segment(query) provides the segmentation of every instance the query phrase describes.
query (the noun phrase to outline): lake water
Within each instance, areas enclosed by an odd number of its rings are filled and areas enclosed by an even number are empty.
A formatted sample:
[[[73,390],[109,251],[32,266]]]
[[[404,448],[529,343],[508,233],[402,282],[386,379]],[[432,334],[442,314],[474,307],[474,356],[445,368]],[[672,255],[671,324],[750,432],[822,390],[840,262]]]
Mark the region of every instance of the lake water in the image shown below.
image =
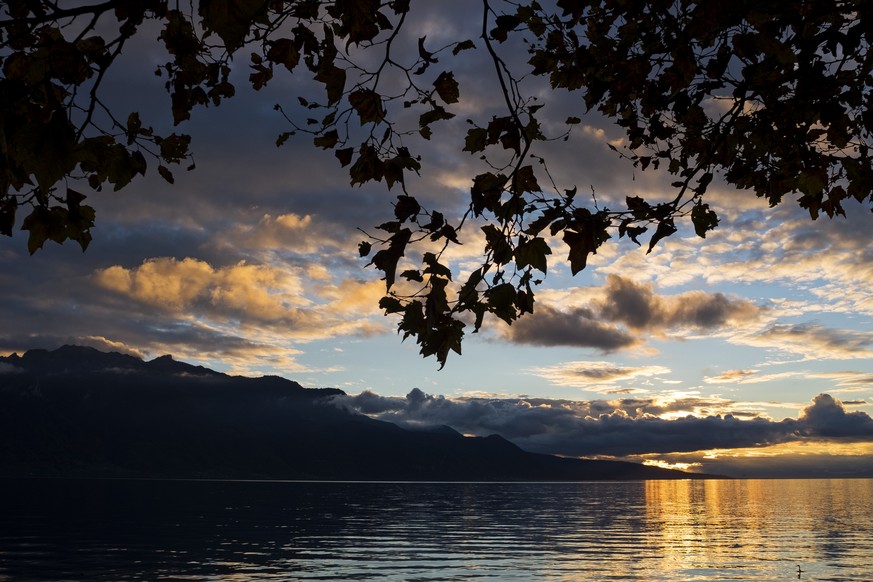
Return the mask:
[[[873,580],[873,480],[754,480],[534,483],[326,483],[84,480],[4,480],[0,480],[0,580],[419,580],[797,580],[799,564],[802,580]]]

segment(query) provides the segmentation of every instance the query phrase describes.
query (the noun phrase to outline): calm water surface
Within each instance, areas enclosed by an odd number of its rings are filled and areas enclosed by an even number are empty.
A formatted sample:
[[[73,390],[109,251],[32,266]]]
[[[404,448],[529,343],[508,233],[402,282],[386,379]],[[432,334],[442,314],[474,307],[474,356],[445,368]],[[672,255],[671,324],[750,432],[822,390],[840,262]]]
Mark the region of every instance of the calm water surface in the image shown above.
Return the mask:
[[[0,580],[449,580],[796,580],[798,564],[804,580],[873,580],[873,480],[768,480],[470,484],[404,483],[326,483],[68,480],[5,480],[0,480]]]

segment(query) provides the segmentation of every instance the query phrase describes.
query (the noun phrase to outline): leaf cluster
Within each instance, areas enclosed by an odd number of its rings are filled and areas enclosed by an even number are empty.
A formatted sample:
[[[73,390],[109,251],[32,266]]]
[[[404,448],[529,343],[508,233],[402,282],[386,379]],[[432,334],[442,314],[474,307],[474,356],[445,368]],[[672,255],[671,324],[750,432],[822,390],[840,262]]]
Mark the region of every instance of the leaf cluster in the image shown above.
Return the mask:
[[[81,190],[99,191],[108,184],[118,191],[147,170],[147,156],[159,160],[159,173],[172,183],[172,174],[166,166],[189,158],[187,135],[158,136],[151,128],[143,125],[135,112],[121,119],[108,109],[99,95],[103,79],[127,43],[147,19],[174,19],[165,2],[146,0],[135,2],[108,2],[64,8],[54,2],[11,0],[0,11],[0,149],[0,233],[10,237],[18,220],[29,233],[28,248],[32,254],[48,240],[60,243],[70,239],[87,249],[95,217],[93,208],[82,203],[86,196]],[[104,21],[112,21],[107,30],[118,32],[114,36],[102,33]]]
[[[166,61],[154,71],[170,95],[172,124],[181,126],[198,107],[217,106],[237,93],[230,74],[234,57],[248,65],[248,84],[260,91],[282,73],[312,77],[320,90],[274,106],[289,126],[275,140],[279,147],[297,134],[308,138],[316,148],[332,152],[353,186],[382,181],[394,194],[393,216],[358,246],[361,255],[384,276],[387,291],[379,306],[398,319],[398,331],[444,365],[450,351],[460,353],[465,330],[479,331],[488,317],[510,323],[534,310],[534,289],[545,279],[552,254],[563,256],[574,274],[587,267],[591,258],[609,239],[626,237],[650,252],[687,222],[703,238],[720,223],[707,195],[714,182],[750,190],[774,206],[791,197],[813,217],[845,215],[848,200],[873,203],[873,166],[870,149],[873,126],[873,4],[858,1],[736,2],[589,0],[557,0],[553,3],[484,0],[470,5],[481,14],[481,35],[436,46],[423,35],[410,47],[405,27],[411,8],[409,0],[155,0],[79,2],[68,8],[47,0],[9,0],[0,9],[0,233],[10,236],[17,223],[29,232],[28,249],[33,253],[47,241],[73,240],[86,248],[95,216],[81,191],[123,188],[152,164],[167,182],[175,181],[171,167],[191,161],[190,137],[180,131],[160,136],[135,112],[118,115],[101,101],[102,81],[126,45],[148,22],[157,26]],[[675,197],[666,201],[629,196],[612,209],[553,179],[543,152],[545,143],[565,141],[590,109],[614,120],[626,135],[622,145],[603,144],[641,171],[659,169],[674,177]],[[412,192],[410,177],[422,172],[426,162],[414,149],[454,119],[465,92],[450,64],[470,51],[486,55],[503,110],[489,119],[471,119],[458,149],[478,158],[482,168],[470,180],[469,200],[462,212],[425,208]],[[535,80],[549,91],[566,91],[578,96],[579,108],[554,135],[544,130],[544,104],[527,91]],[[480,228],[485,241],[480,266],[460,277],[446,259],[446,249],[460,243],[463,228]],[[527,63],[509,62],[502,54],[505,46],[528,48]]]
[[[575,0],[558,0],[559,13],[539,9],[525,12],[524,24],[534,33],[529,62],[535,74],[546,76],[553,88],[579,92],[587,109],[595,109],[610,117],[627,132],[627,155],[640,169],[664,167],[677,178],[674,184],[680,196],[690,193],[697,203],[717,172],[729,185],[751,190],[774,206],[790,195],[815,218],[822,212],[831,217],[845,214],[844,200],[852,199],[869,204],[873,190],[870,141],[873,122],[870,91],[873,69],[870,27],[873,11],[866,2],[758,2],[702,3],[689,0],[631,3],[615,0],[592,3]],[[702,235],[715,224],[710,210],[701,204],[691,215],[697,233]]]

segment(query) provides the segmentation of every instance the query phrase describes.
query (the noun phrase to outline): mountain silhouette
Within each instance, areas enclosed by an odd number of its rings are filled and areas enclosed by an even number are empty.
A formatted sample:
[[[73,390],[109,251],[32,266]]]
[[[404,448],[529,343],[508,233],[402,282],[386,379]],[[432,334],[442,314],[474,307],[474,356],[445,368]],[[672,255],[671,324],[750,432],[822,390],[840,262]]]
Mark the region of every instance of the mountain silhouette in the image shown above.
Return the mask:
[[[129,355],[76,346],[64,346],[53,351],[35,350],[0,358],[0,475],[339,480],[534,480],[667,479],[703,476],[623,462],[568,459],[526,452],[500,436],[466,437],[448,427],[412,431],[335,406],[330,397],[345,394],[339,389],[309,389],[276,375],[257,378],[232,376],[163,356],[147,362]]]

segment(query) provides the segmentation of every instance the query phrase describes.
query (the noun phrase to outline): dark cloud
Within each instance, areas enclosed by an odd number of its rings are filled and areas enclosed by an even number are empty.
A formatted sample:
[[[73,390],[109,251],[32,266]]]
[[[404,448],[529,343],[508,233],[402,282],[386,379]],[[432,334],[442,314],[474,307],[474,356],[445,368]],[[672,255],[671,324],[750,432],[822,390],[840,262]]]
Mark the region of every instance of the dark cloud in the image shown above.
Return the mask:
[[[617,275],[609,275],[599,298],[592,300],[588,306],[566,311],[552,306],[540,304],[533,314],[521,319],[506,332],[511,341],[529,345],[590,347],[609,352],[639,345],[643,340],[630,332],[662,333],[678,329],[711,330],[746,321],[752,321],[760,317],[763,309],[746,300],[730,298],[721,293],[711,294],[695,291],[669,296],[656,295],[651,285],[638,283]]]
[[[511,329],[511,337],[514,342],[542,346],[571,346],[596,348],[606,353],[638,344],[639,340],[617,327],[597,320],[594,313],[589,309],[577,309],[567,313],[545,306],[541,306],[536,309],[535,315],[523,317]]]
[[[862,412],[847,412],[841,402],[826,394],[821,394],[802,410],[798,418],[775,421],[759,417],[743,420],[734,414],[711,414],[716,410],[729,409],[733,403],[719,399],[689,398],[665,402],[644,398],[584,402],[543,399],[451,399],[426,394],[417,388],[404,397],[382,397],[368,391],[356,396],[337,397],[336,403],[378,418],[406,425],[447,425],[462,433],[484,436],[497,433],[529,451],[572,456],[618,456],[756,447],[785,443],[833,439],[873,441],[873,418]],[[659,415],[690,411],[697,414],[664,419]]]
[[[684,296],[669,315],[668,320],[671,325],[690,325],[697,328],[710,329],[723,326],[732,318],[738,314],[759,311],[748,302],[744,300],[733,300],[720,293],[711,294],[697,293],[689,293]]]
[[[599,313],[607,320],[624,323],[633,328],[640,329],[648,327],[659,319],[655,296],[651,287],[634,283],[633,281],[614,275],[609,275],[604,290],[605,298],[599,305]]]
[[[721,293],[708,294],[701,292],[689,292],[672,296],[657,296],[650,285],[640,284],[628,279],[615,275],[609,275],[603,290],[604,299],[597,303],[600,316],[609,321],[622,323],[634,329],[639,329],[690,327],[702,329],[711,329],[724,326],[730,321],[736,319],[744,320],[754,318],[761,312],[761,308],[746,300],[729,298]]]
[[[805,434],[812,436],[827,437],[844,437],[873,436],[873,418],[861,411],[847,412],[843,404],[828,394],[819,394],[813,400],[811,405],[803,409],[798,422]]]

